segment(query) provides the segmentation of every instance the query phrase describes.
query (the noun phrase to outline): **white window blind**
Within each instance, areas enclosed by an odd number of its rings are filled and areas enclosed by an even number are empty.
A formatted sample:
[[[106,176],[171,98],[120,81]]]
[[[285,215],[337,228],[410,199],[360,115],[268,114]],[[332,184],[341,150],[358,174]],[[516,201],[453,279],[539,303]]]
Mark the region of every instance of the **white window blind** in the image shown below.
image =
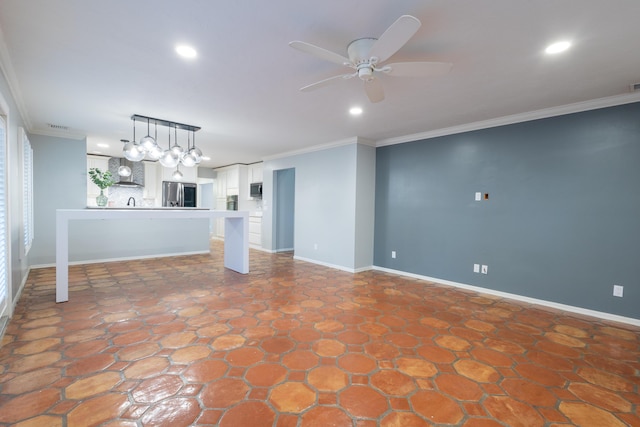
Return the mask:
[[[0,315],[7,304],[8,271],[7,266],[8,259],[7,242],[8,242],[7,233],[8,229],[7,224],[7,190],[6,186],[7,180],[6,174],[7,168],[7,152],[6,129],[6,122],[4,118],[0,116]]]
[[[28,253],[33,241],[33,232],[34,228],[33,219],[33,151],[26,133],[22,127],[20,130],[22,144],[23,164],[23,228],[24,250],[25,255]]]

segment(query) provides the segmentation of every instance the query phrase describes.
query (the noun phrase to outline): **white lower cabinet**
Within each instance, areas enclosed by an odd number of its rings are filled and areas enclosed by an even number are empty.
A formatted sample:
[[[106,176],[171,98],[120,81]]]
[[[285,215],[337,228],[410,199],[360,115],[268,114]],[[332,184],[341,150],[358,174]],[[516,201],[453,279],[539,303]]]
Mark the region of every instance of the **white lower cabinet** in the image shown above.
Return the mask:
[[[251,216],[250,214],[249,221],[249,244],[256,246],[261,246],[261,237],[262,221],[262,217],[258,216]]]

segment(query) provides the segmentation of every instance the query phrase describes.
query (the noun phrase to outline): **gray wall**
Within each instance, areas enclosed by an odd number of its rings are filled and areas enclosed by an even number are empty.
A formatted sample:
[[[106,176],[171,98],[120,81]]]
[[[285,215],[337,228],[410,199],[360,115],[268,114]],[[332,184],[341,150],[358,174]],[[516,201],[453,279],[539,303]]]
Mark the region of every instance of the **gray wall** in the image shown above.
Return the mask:
[[[355,264],[358,270],[370,269],[373,264],[374,230],[375,190],[375,170],[376,150],[373,146],[357,144],[356,171],[356,180],[355,213],[356,220],[355,227]]]
[[[360,189],[357,176],[360,145],[354,137],[355,142],[323,150],[266,160],[263,164],[263,249],[276,250],[275,237],[272,233],[275,227],[272,205],[274,201],[273,187],[274,171],[295,168],[294,252],[296,257],[347,270],[356,270],[371,265],[373,253],[371,243],[368,248],[369,258],[356,255],[358,235],[356,213],[356,199],[359,191],[374,192],[369,182]],[[373,208],[361,214],[373,217]],[[366,255],[367,249],[360,245],[359,252]],[[367,161],[374,162],[375,158],[371,155]],[[361,162],[366,162],[368,157],[363,155]]]
[[[86,141],[38,135],[30,135],[30,140],[34,153],[34,239],[30,254],[30,265],[36,265],[49,264],[55,262],[55,221],[57,209],[81,209],[86,207],[87,175]]]
[[[640,283],[637,272],[640,235],[640,103],[626,105],[385,147],[377,148],[375,246],[374,263],[378,266],[634,318],[640,318]],[[473,273],[473,263],[489,265],[489,275]],[[612,284],[624,285],[624,298],[612,297]],[[476,202],[473,195],[478,191],[489,194],[489,201]],[[391,259],[391,250],[397,251],[397,259]]]

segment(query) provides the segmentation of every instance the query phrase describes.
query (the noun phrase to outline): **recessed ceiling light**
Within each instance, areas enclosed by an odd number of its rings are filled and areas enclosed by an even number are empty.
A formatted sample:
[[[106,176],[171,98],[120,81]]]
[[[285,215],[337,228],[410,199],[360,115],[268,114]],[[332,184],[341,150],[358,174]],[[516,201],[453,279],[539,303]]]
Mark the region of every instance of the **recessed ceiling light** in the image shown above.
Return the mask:
[[[350,114],[356,116],[362,114],[363,111],[361,107],[351,107],[349,111]]]
[[[91,152],[94,154],[102,154],[102,151],[95,150]]]
[[[212,159],[208,156],[202,156],[202,160],[209,161],[207,160],[211,160]]]
[[[101,148],[108,148],[109,146],[109,144],[103,143],[97,143],[96,145]]]
[[[550,45],[545,49],[545,53],[550,54],[556,54],[565,51],[571,47],[571,42],[567,41],[559,41],[561,42],[557,42]]]
[[[198,55],[197,54],[196,50],[192,47],[187,45],[177,45],[175,51],[181,56],[185,58],[190,58],[188,59],[194,58]]]

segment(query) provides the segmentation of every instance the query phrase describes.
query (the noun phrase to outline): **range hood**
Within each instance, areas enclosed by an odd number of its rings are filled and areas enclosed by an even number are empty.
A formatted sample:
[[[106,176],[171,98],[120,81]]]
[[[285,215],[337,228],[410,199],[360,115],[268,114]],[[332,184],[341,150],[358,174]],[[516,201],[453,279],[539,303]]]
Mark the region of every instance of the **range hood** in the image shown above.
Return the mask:
[[[140,187],[144,187],[144,164],[141,162],[132,162],[124,158],[109,158],[109,170],[117,181],[114,186]],[[131,176],[120,176],[117,169],[121,166],[126,166],[130,168],[131,172]]]

